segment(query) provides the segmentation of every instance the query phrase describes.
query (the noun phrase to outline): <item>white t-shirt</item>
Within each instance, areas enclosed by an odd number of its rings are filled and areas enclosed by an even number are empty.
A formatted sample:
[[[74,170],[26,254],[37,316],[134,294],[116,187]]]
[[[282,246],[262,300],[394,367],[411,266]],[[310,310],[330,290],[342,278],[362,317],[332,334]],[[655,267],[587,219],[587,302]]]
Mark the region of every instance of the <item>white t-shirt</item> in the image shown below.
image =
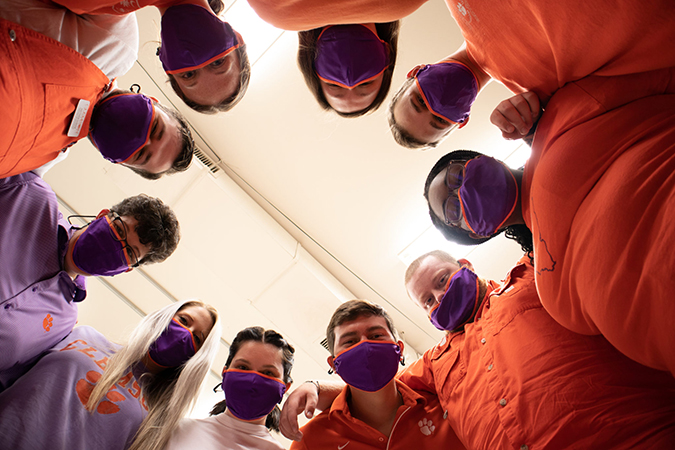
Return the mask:
[[[273,438],[265,426],[246,422],[236,419],[223,413],[204,419],[183,419],[172,436],[165,450],[180,450],[189,449],[212,450],[244,450],[249,449],[272,450],[284,450],[283,446]]]
[[[62,43],[81,54],[91,61],[111,80],[128,72],[137,58],[139,43],[138,25],[135,14],[122,15],[78,15],[59,5],[38,0],[0,0],[0,17],[23,26]]]

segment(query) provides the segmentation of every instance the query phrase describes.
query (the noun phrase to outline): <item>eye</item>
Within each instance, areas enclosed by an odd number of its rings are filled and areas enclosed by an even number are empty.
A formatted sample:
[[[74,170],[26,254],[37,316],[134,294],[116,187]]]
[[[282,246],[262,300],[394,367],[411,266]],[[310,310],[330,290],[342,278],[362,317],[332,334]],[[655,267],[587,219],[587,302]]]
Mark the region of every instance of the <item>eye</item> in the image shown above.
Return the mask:
[[[226,57],[224,57],[215,61],[210,64],[211,67],[218,67],[224,64]]]
[[[176,75],[185,80],[193,79],[196,74],[196,71],[187,71]]]
[[[447,121],[439,117],[434,115],[434,121],[440,125],[445,126],[447,126],[451,124]]]
[[[276,377],[276,374],[270,370],[266,370],[260,373],[272,377]]]
[[[240,363],[238,364],[236,364],[234,368],[240,370],[250,370],[248,366],[246,364]]]
[[[195,334],[193,334],[194,336],[195,341],[200,347],[202,343],[202,342],[200,338]]]
[[[180,315],[179,318],[179,322],[186,326],[188,325],[188,321],[186,317],[182,315]]]

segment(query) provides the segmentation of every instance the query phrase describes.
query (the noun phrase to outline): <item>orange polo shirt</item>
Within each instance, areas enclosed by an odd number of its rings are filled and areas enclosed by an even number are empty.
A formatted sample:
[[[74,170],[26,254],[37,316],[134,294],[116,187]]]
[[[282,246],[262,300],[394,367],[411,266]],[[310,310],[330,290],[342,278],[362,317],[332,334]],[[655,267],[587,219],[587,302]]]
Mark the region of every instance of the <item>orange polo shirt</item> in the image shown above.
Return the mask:
[[[574,333],[557,324],[543,308],[538,298],[534,281],[534,270],[525,256],[511,271],[502,286],[491,292],[479,312],[480,319],[466,326],[464,331],[450,334],[400,375],[400,379],[414,390],[436,392],[452,426],[467,448],[476,449],[643,449],[675,449],[675,380],[668,373],[650,369],[634,362],[619,353],[600,336],[585,336]]]
[[[675,374],[675,335],[672,324],[675,317],[675,275],[675,225],[675,94],[675,70],[663,70],[621,77],[590,77],[565,86],[554,95],[541,119],[533,142],[532,155],[525,168],[522,193],[523,216],[534,237],[536,280],[542,303],[555,320],[571,330],[586,334],[601,334],[620,351],[640,363]]]
[[[544,102],[559,88],[570,82],[592,74],[607,76],[628,74],[675,66],[675,6],[671,0],[638,1],[634,0],[605,0],[595,1],[559,0],[445,0],[464,37],[470,57],[489,74],[514,92],[535,91]]]
[[[56,158],[61,150],[87,135],[89,130],[89,123],[94,106],[106,90],[109,80],[98,67],[81,54],[53,39],[9,21],[0,18],[0,97],[2,104],[0,111],[0,121],[2,128],[0,135],[0,179],[35,169]],[[88,100],[90,104],[77,136],[69,137],[67,133],[80,99]]]
[[[399,407],[390,436],[386,436],[350,414],[348,402],[349,389],[347,385],[333,403],[330,409],[324,411],[302,427],[303,437],[301,441],[292,443],[290,450],[323,449],[368,450],[379,449],[414,449],[419,450],[430,449],[465,450],[443,415],[443,411],[435,395],[424,392],[417,393],[396,379],[397,388],[402,397],[404,404]]]
[[[102,14],[125,15],[147,6],[165,7],[169,7],[173,5],[187,3],[196,3],[196,1],[186,0],[92,0],[51,0],[77,14],[91,14],[95,15]]]

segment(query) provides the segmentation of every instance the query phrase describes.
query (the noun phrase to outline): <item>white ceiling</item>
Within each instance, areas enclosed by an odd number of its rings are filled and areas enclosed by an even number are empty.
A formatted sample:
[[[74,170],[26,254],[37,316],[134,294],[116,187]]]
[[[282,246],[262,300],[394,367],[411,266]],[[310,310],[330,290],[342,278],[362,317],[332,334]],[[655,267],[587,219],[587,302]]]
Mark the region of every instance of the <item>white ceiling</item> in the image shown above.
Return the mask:
[[[326,377],[328,353],[320,346],[328,319],[339,303],[350,298],[365,298],[383,305],[392,315],[408,346],[410,359],[433,345],[441,335],[406,296],[402,279],[406,267],[398,254],[419,251],[409,247],[418,237],[429,234],[430,222],[421,192],[429,169],[441,155],[458,148],[473,149],[505,159],[518,144],[504,142],[496,128],[489,124],[489,114],[499,101],[509,96],[509,90],[494,82],[486,87],[474,105],[470,123],[432,151],[420,152],[400,148],[389,134],[385,107],[364,118],[344,119],[321,110],[305,86],[296,64],[297,34],[285,31],[253,66],[249,90],[241,103],[230,112],[208,117],[191,111],[172,93],[156,55],[159,15],[153,7],[138,11],[141,40],[139,60],[131,72],[117,81],[122,89],[138,82],[145,93],[176,106],[189,120],[200,149],[215,161],[220,171],[214,175],[196,160],[188,171],[155,182],[145,181],[125,168],[107,164],[87,141],[74,146],[69,157],[45,175],[62,202],[62,212],[94,213],[140,191],[160,198],[173,207],[181,223],[182,239],[177,252],[165,262],[101,281],[90,281],[88,298],[81,306],[79,323],[94,326],[113,339],[120,340],[137,324],[141,316],[176,299],[197,297],[217,307],[223,320],[223,346],[207,384],[214,387],[227,355],[227,344],[244,326],[259,325],[276,329],[296,346],[296,364],[292,375],[296,381]],[[432,0],[403,21],[392,93],[399,87],[409,69],[418,64],[438,61],[458,48],[463,40],[443,0]],[[516,244],[500,237],[467,254],[481,277],[501,279],[522,253]],[[194,415],[201,417],[222,394],[204,394]]]

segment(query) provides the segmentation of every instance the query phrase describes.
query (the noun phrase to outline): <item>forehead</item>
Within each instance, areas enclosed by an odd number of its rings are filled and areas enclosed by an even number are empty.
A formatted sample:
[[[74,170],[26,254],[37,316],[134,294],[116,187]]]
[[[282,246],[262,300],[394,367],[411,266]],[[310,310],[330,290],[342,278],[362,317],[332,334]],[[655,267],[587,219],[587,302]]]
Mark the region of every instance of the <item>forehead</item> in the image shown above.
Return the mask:
[[[274,365],[281,371],[283,371],[283,366],[282,349],[274,345],[257,341],[252,341],[250,340],[243,343],[238,350],[233,359],[233,361],[240,359],[245,360],[256,365]]]
[[[391,332],[384,317],[373,315],[361,315],[355,319],[345,322],[335,327],[334,332],[336,341],[338,341],[343,334],[355,332],[365,332],[374,328],[383,328],[391,334]]]
[[[451,262],[442,260],[432,254],[423,260],[417,270],[412,275],[406,286],[412,298],[416,299],[423,294],[425,290],[429,289],[433,286],[434,278],[437,274],[446,271],[454,272],[460,268],[460,266]]]
[[[210,329],[213,324],[213,320],[210,313],[207,309],[202,306],[198,305],[190,305],[178,310],[177,314],[181,313],[185,313],[190,315],[195,321],[205,326]]]

